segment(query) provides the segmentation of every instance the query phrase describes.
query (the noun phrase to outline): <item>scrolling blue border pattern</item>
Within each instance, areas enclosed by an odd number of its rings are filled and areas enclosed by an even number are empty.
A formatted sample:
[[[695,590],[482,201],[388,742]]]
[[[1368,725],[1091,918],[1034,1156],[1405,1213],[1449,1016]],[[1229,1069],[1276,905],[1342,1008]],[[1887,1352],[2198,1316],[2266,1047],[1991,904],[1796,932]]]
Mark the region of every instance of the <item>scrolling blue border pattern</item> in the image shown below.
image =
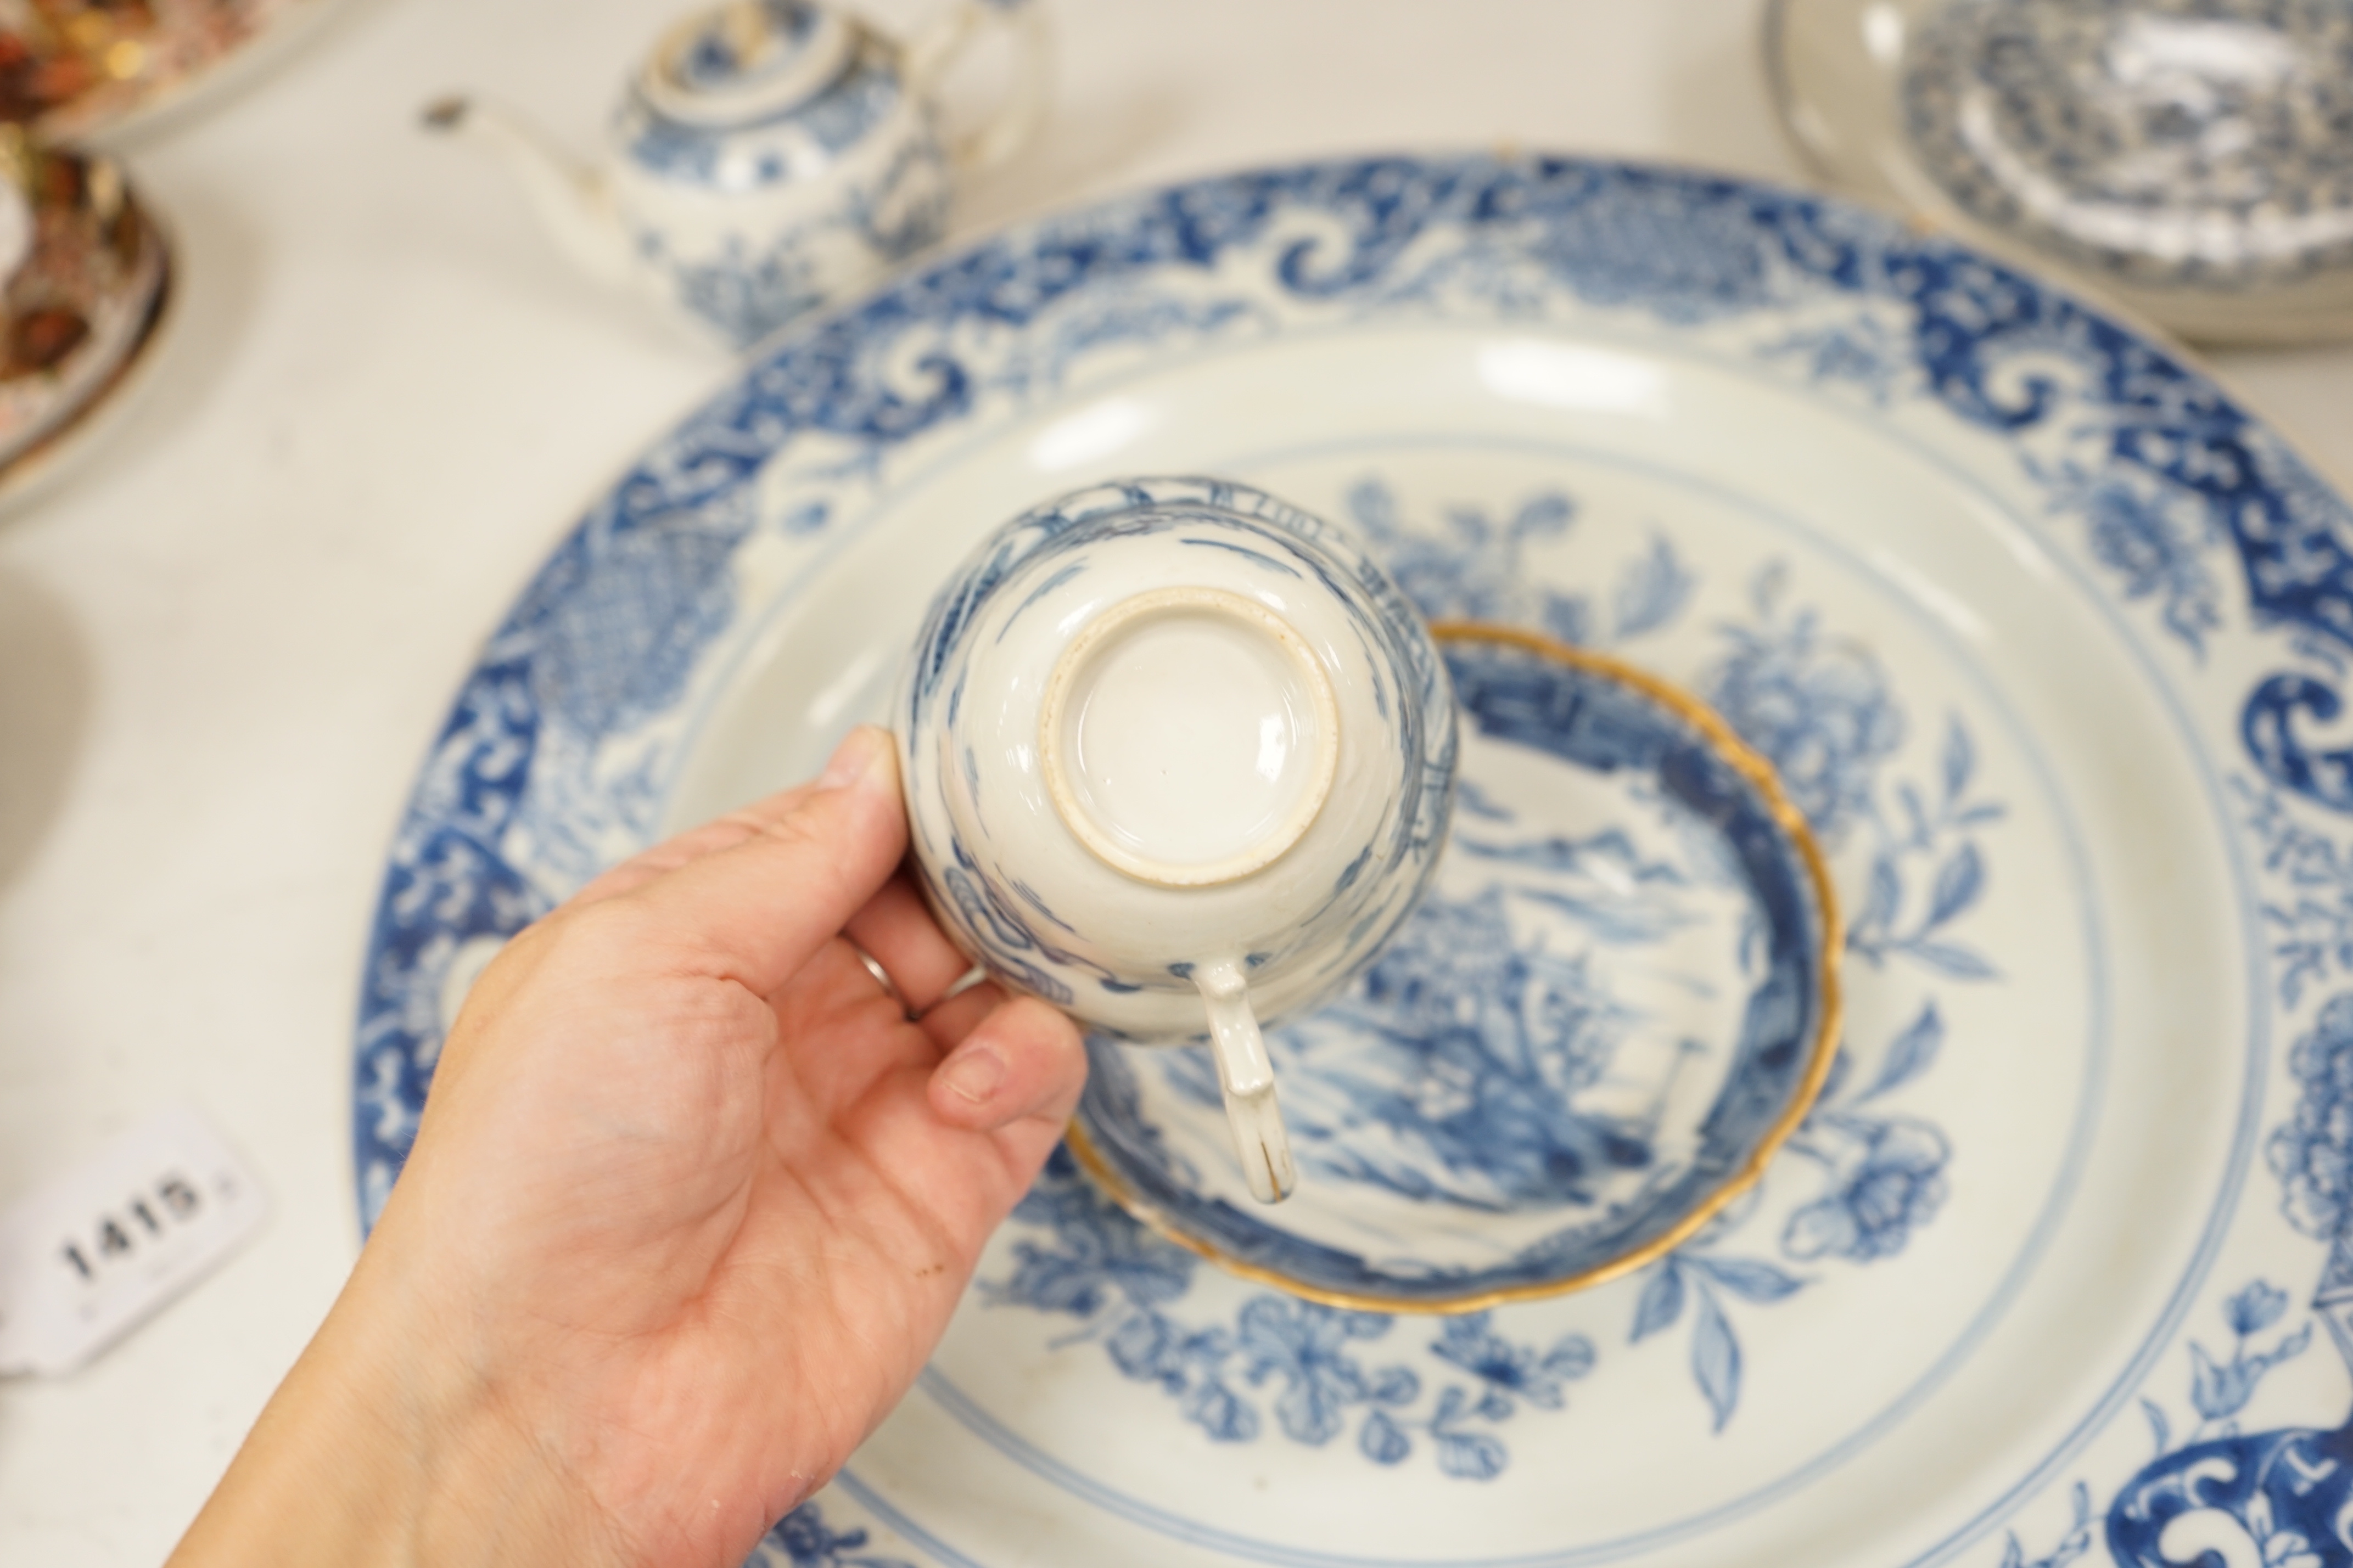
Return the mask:
[[[2073,539],[2186,681],[2213,678],[2217,640],[2230,634],[2236,734],[2257,782],[2311,826],[2353,813],[2353,753],[2314,734],[2341,716],[2353,664],[2353,514],[2303,462],[2199,372],[2087,308],[1966,250],[1836,202],[1683,171],[1550,157],[1343,160],[1247,173],[1145,193],[1017,230],[915,270],[864,303],[781,342],[639,461],[564,542],[491,638],[433,746],[393,842],[368,946],[358,1013],[353,1132],[364,1219],[371,1222],[403,1158],[439,1047],[443,991],[470,949],[510,934],[656,827],[676,725],[668,719],[738,616],[738,557],[752,538],[817,539],[853,509],[824,497],[763,516],[756,477],[785,451],[837,453],[842,486],[878,485],[894,453],[984,410],[1017,410],[1086,372],[1190,346],[1364,321],[1596,321],[1730,331],[1717,346],[1867,409],[1921,403],[2013,453],[2021,486],[2044,497],[2054,532]]]

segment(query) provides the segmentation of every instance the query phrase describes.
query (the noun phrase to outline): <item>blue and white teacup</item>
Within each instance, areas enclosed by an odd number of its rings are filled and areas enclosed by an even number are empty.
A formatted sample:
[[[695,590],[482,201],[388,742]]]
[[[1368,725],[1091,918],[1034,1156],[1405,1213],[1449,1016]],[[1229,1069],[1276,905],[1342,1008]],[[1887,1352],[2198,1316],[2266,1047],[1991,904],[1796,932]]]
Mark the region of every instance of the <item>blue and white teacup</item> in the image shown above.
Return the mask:
[[[1131,479],[1076,492],[1013,519],[963,563],[929,611],[894,704],[915,859],[933,906],[951,935],[1001,981],[1050,1000],[1104,1035],[1141,1044],[1210,1043],[1238,1153],[1254,1196],[1272,1203],[1296,1184],[1260,1026],[1322,1000],[1372,957],[1409,912],[1439,858],[1451,806],[1457,723],[1445,669],[1418,615],[1359,544],[1333,525],[1240,483],[1185,478]]]

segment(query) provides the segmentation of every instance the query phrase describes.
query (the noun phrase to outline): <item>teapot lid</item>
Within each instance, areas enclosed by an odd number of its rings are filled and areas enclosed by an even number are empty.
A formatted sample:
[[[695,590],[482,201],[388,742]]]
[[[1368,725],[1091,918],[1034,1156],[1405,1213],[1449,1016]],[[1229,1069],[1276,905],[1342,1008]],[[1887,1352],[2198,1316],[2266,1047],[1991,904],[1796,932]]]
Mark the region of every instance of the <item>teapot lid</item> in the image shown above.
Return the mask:
[[[760,121],[788,111],[819,94],[840,77],[856,50],[857,29],[840,12],[800,0],[731,0],[726,4],[683,19],[662,37],[641,73],[640,91],[651,108],[664,117],[699,126],[716,127]]]

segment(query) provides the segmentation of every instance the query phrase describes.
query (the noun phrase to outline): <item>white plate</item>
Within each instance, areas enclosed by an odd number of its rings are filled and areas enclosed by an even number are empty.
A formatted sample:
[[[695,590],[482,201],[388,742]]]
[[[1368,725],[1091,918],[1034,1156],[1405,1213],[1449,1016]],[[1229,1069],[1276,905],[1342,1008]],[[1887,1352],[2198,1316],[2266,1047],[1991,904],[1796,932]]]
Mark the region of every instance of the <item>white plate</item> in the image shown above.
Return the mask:
[[[1767,71],[1786,129],[1821,174],[1852,193],[1895,204],[1973,241],[2067,272],[2194,340],[2301,342],[2353,333],[2353,9],[2327,0],[1769,0],[1763,36]]]
[[[785,342],[630,470],[532,584],[466,684],[394,847],[363,995],[355,1109],[361,1203],[372,1218],[405,1152],[449,1006],[499,942],[618,854],[817,766],[836,735],[878,708],[934,584],[980,533],[1039,498],[1122,472],[1223,472],[1367,528],[1425,609],[1562,632],[1702,691],[1778,769],[1826,845],[1849,921],[1847,1068],[1750,1201],[1644,1273],[1579,1295],[1441,1321],[1342,1314],[1242,1282],[1143,1232],[1060,1163],[1003,1232],[920,1387],[831,1488],[769,1538],[776,1563],[1012,1564],[2063,1563],[2083,1554],[2114,1500],[2120,1551],[2145,1536],[2149,1462],[2253,1475],[2232,1435],[2337,1426],[2353,1395],[2309,1303],[2332,1249],[2353,1295],[2353,1018],[2319,1013],[2353,986],[2353,763],[2326,750],[2353,639],[2353,515],[2286,448],[2189,367],[2040,284],[1844,205],[1725,179],[1569,160],[1386,160],[1282,168],[1119,200],[955,254]],[[2299,1448],[2260,1494],[2191,1521],[2335,1566],[2349,1466]]]

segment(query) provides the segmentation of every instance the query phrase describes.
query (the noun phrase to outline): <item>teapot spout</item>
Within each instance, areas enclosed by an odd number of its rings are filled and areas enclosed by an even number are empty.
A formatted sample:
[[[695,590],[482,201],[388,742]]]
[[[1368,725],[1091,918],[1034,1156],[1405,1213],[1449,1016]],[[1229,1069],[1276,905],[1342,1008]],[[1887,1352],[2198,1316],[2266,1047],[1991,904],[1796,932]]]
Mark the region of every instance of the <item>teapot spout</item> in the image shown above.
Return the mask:
[[[564,254],[590,275],[613,285],[626,284],[632,273],[628,242],[605,181],[554,150],[543,136],[507,113],[464,95],[439,98],[422,111],[421,123],[428,130],[462,138],[488,151],[506,165],[522,187],[535,216]]]

